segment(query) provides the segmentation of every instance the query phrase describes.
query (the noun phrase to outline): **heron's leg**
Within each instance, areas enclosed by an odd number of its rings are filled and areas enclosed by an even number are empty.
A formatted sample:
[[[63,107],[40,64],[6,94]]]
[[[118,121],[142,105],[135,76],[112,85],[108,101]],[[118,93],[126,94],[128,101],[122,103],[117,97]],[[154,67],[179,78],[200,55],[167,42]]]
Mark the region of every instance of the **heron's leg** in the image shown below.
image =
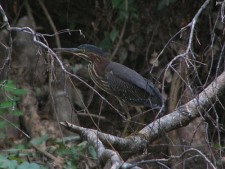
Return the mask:
[[[127,116],[127,118],[125,122],[125,126],[122,133],[122,137],[125,137],[127,134],[129,125],[131,120],[131,116],[129,112],[128,106],[123,104],[122,105],[122,106]]]

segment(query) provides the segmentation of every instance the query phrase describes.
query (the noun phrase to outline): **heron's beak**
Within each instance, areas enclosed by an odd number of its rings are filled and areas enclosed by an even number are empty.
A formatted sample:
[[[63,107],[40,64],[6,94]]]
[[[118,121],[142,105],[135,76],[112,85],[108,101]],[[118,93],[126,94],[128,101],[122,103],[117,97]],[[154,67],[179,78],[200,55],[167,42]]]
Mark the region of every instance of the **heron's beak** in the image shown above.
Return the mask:
[[[90,62],[92,62],[91,57],[87,56],[89,55],[84,54],[82,49],[76,48],[57,48],[53,49],[55,52],[67,53],[71,54],[76,55]]]
[[[76,48],[54,48],[53,50],[56,52],[61,52],[68,53],[77,54],[75,53],[80,53],[80,49]]]

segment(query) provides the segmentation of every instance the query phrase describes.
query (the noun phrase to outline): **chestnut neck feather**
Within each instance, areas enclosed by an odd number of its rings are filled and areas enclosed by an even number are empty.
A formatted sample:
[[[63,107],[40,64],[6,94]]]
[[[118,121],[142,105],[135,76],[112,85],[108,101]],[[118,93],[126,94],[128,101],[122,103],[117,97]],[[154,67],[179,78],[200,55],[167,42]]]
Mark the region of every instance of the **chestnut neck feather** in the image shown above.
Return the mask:
[[[107,67],[110,62],[110,60],[106,58],[99,56],[97,56],[94,61],[95,62],[92,62],[93,65],[96,71],[100,76],[104,77],[105,73],[104,71],[106,67]]]

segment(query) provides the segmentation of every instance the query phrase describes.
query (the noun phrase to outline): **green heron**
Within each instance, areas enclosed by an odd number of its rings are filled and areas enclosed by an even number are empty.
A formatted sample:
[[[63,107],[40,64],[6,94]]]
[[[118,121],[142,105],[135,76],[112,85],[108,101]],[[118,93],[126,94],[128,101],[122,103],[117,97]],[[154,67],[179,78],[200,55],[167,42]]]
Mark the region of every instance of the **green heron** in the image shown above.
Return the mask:
[[[90,62],[88,66],[89,75],[95,84],[100,88],[106,92],[118,98],[119,101],[127,105],[138,106],[143,106],[154,109],[159,109],[162,107],[163,103],[162,97],[160,93],[154,85],[148,80],[143,77],[135,71],[119,63],[113,62],[108,59],[103,51],[99,48],[93,45],[84,44],[74,48],[59,48],[55,51],[65,52],[73,54],[78,56]]]

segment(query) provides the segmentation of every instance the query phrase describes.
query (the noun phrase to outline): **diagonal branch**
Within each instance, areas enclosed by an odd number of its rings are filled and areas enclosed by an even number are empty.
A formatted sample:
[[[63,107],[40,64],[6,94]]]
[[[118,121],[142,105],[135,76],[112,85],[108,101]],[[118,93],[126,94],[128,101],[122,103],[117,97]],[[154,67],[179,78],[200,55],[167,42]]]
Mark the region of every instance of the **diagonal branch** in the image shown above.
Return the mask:
[[[129,149],[131,154],[135,153],[142,150],[148,146],[152,141],[160,137],[166,133],[170,131],[187,125],[196,118],[208,111],[207,110],[211,108],[211,106],[223,96],[225,92],[225,72],[224,72],[216,78],[208,87],[197,96],[190,101],[183,105],[179,107],[173,112],[161,118],[154,121],[141,130],[135,135],[130,136],[126,138],[122,138],[100,132],[96,130],[90,129],[85,128],[73,125],[67,122],[60,122],[61,126],[62,125],[71,131],[78,133],[82,135],[86,130],[90,130],[95,133],[98,133],[98,136],[101,141],[106,144],[114,147],[120,151]]]

